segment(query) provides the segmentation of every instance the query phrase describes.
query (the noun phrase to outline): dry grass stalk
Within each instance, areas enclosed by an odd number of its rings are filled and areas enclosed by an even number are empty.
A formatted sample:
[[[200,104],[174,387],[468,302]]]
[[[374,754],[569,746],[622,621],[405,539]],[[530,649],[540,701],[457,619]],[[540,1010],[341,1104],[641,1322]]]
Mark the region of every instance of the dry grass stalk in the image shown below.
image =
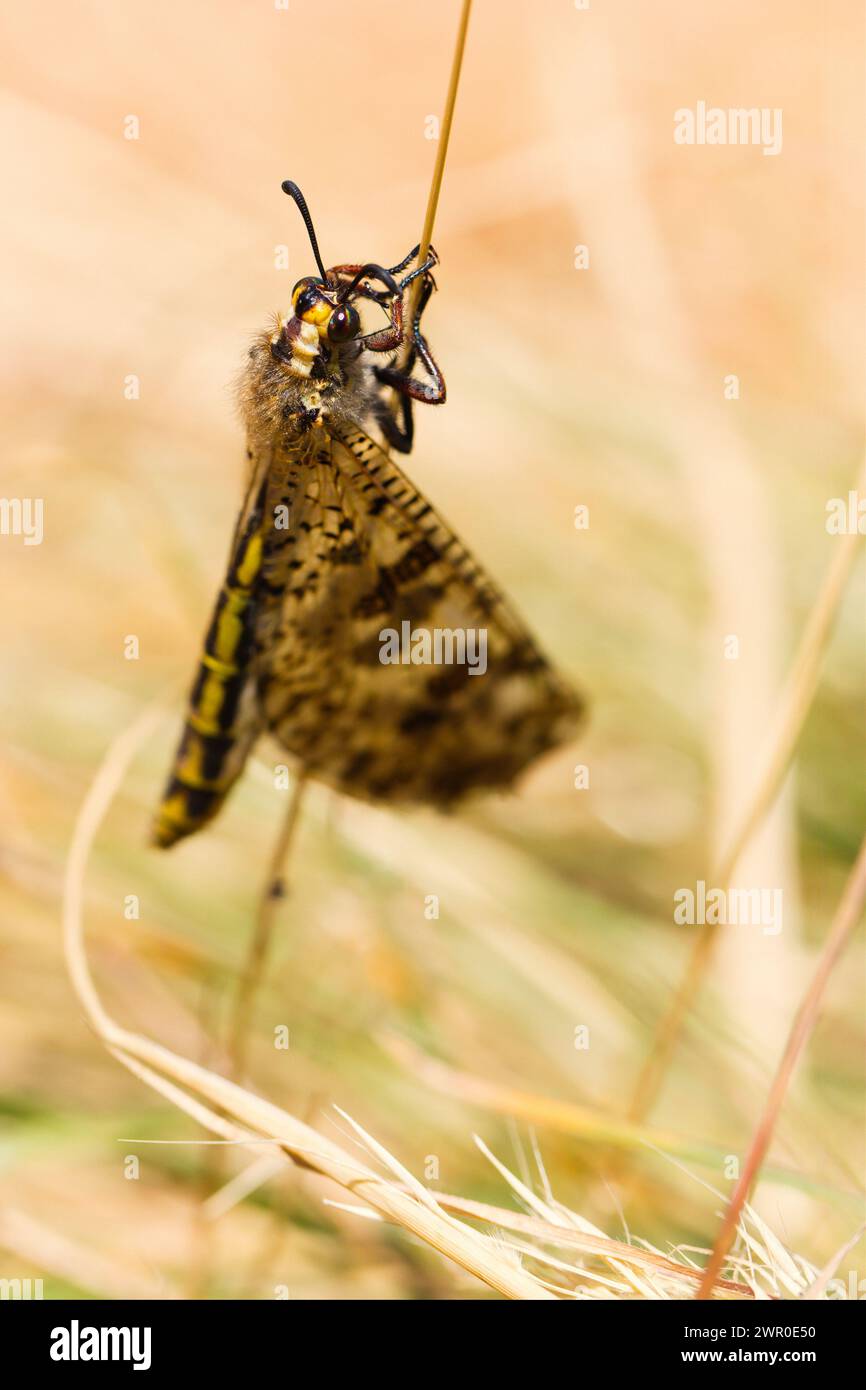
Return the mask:
[[[427,256],[432,238],[433,230],[450,137],[457,94],[459,87],[465,45],[471,11],[472,0],[463,0],[453,55],[452,66],[439,138],[437,152],[419,248],[418,264],[422,264]],[[420,283],[414,298],[420,291]]]
[[[781,790],[816,692],[821,665],[857,554],[860,535],[856,532],[839,537],[833,559],[809,616],[782,700],[776,734],[758,785],[729,846],[710,876],[713,883],[727,887],[742,855]],[[717,924],[703,925],[695,939],[687,964],[670,1006],[660,1024],[652,1048],[642,1069],[627,1113],[631,1120],[643,1120],[655,1103],[687,1017],[697,997],[718,935]],[[855,486],[861,495],[866,489],[866,461]]]
[[[302,767],[297,774],[289,803],[274,849],[258,904],[255,924],[246,961],[237,986],[228,1046],[234,1080],[241,1080],[245,1069],[253,1010],[264,972],[278,910],[286,894],[285,871],[303,800],[306,778]]]
[[[817,1021],[822,997],[830,975],[860,918],[866,901],[866,837],[864,837],[857,859],[849,877],[830,932],[811,982],[795,1017],[786,1047],[771,1087],[763,1113],[754,1133],[740,1176],[732,1195],[698,1294],[703,1299],[711,1296],[713,1285],[734,1238],[743,1208],[755,1182],[772,1138],[778,1117],[794,1071]]]
[[[437,1200],[444,1209],[482,1221],[492,1226],[525,1234],[549,1245],[572,1248],[605,1259],[615,1258],[661,1276],[669,1275],[697,1284],[702,1276],[702,1271],[670,1258],[651,1249],[576,1230],[559,1222],[553,1223],[518,1212],[447,1194],[437,1193]],[[754,1298],[754,1291],[748,1284],[725,1278],[717,1278],[715,1290],[746,1298]]]
[[[709,1250],[687,1246],[664,1254],[645,1242],[626,1243],[609,1238],[588,1220],[554,1198],[536,1146],[534,1151],[543,1197],[522,1181],[476,1139],[479,1149],[493,1165],[526,1210],[521,1212],[438,1193],[435,1198],[441,1207],[491,1225],[500,1238],[500,1245],[518,1255],[530,1266],[546,1271],[545,1285],[560,1297],[575,1299],[686,1300],[693,1298],[704,1271],[691,1257],[707,1258]],[[783,1297],[804,1297],[817,1286],[820,1272],[801,1257],[792,1256],[752,1208],[746,1206],[740,1223],[738,1251],[729,1258],[730,1276],[716,1279],[714,1297],[737,1300],[768,1300]],[[376,1217],[369,1210],[337,1202],[329,1203],[358,1216]],[[567,1255],[569,1249],[581,1252],[573,1262]],[[812,1296],[825,1297],[823,1287]],[[522,1238],[516,1240],[506,1233],[515,1233]]]

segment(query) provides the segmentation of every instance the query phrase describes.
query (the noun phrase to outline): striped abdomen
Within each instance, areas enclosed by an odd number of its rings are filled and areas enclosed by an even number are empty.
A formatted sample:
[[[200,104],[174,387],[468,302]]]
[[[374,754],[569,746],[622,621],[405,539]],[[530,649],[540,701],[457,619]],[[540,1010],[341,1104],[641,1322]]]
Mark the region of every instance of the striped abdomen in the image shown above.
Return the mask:
[[[255,594],[263,556],[261,497],[235,546],[226,578],[219,594],[191,692],[188,713],[171,774],[152,826],[152,842],[165,848],[199,828],[215,815],[241,770],[259,725],[243,698],[249,677],[249,663],[255,611]]]

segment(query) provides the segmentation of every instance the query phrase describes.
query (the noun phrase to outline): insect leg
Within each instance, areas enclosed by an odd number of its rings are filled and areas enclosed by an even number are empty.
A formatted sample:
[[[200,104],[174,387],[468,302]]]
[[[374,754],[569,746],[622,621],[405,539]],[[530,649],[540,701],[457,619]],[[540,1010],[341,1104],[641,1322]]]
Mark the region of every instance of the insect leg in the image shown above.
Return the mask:
[[[436,288],[435,282],[429,274],[430,270],[438,263],[434,253],[425,262],[406,275],[400,283],[400,290],[403,291],[414,281],[421,275],[426,275],[432,288]]]
[[[400,394],[397,398],[397,404],[402,421],[400,425],[393,413],[389,402],[383,399],[377,404],[376,419],[389,445],[400,453],[407,454],[411,452],[414,435],[414,422],[411,396]],[[409,360],[409,371],[414,361],[415,355],[414,348]]]
[[[392,300],[390,307],[390,326],[367,335],[358,339],[358,343],[365,349],[376,352],[395,351],[404,341],[403,314],[403,301],[401,297]]]
[[[331,267],[328,277],[334,276],[339,280],[353,280],[363,268],[364,263],[346,263]],[[387,269],[390,276],[396,276],[406,269],[417,256],[421,245],[417,244],[399,263]],[[426,269],[430,269],[438,263],[439,259],[435,249],[430,245],[428,259],[424,267],[419,267],[413,273],[413,277]],[[401,289],[409,282],[407,278],[402,284]]]
[[[357,340],[361,346],[370,351],[381,352],[389,352],[394,351],[401,346],[404,340],[403,318],[404,310],[403,291],[420,275],[426,275],[425,284],[414,321],[413,331],[416,347],[412,350],[421,352],[423,360],[425,352],[429,358],[429,351],[424,340],[420,338],[418,330],[421,315],[433,289],[437,287],[428,272],[434,262],[431,258],[425,264],[409,274],[400,284],[401,296],[391,300],[389,314],[391,322],[389,327],[364,336]],[[432,376],[436,376],[438,370],[435,365],[427,367]],[[372,292],[368,297],[377,298]]]
[[[389,272],[394,276],[400,274],[416,257],[420,249],[420,242],[412,249],[404,259],[397,264],[389,268]]]
[[[338,287],[350,283],[355,279],[363,268],[365,263],[347,264],[333,266],[329,272],[329,278],[334,277]],[[359,286],[356,293],[362,297],[374,299],[380,301],[388,298],[388,291],[375,291],[368,286]]]
[[[390,386],[402,396],[432,404],[444,403],[446,396],[446,389],[443,376],[430,351],[426,341],[420,331],[420,320],[434,287],[432,280],[428,274],[425,279],[413,321],[413,347],[405,368],[401,370],[388,366],[374,369],[377,379],[383,384]],[[427,383],[411,376],[416,357],[420,359],[430,379]]]
[[[420,244],[417,244],[403,260],[396,265],[389,268],[389,273],[394,276],[405,270],[408,266],[417,256],[420,250]],[[428,259],[423,268],[420,267],[414,274],[420,273],[420,269],[429,269],[440,262],[438,256],[432,244],[428,248]],[[408,281],[404,281],[401,287],[402,289]]]

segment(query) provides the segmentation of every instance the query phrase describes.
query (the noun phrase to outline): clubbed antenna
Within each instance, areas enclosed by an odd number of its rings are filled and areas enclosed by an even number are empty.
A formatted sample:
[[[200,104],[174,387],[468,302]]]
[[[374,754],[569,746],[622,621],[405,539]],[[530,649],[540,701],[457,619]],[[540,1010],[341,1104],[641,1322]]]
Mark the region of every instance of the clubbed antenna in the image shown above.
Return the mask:
[[[310,241],[316,263],[323,281],[327,281],[327,274],[323,265],[311,216],[305,199],[299,187],[292,180],[284,180],[281,186],[283,191],[293,199],[298,207],[304,221]]]

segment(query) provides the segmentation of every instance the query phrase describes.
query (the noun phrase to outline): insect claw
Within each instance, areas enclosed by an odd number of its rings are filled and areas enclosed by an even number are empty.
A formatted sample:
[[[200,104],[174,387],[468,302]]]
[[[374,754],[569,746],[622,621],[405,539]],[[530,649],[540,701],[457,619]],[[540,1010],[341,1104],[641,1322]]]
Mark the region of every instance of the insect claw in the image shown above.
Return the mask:
[[[399,289],[401,293],[415,280],[421,276],[426,276],[435,288],[435,284],[429,272],[433,266],[438,264],[438,257],[435,258],[430,256],[425,262],[407,275],[399,284]]]

